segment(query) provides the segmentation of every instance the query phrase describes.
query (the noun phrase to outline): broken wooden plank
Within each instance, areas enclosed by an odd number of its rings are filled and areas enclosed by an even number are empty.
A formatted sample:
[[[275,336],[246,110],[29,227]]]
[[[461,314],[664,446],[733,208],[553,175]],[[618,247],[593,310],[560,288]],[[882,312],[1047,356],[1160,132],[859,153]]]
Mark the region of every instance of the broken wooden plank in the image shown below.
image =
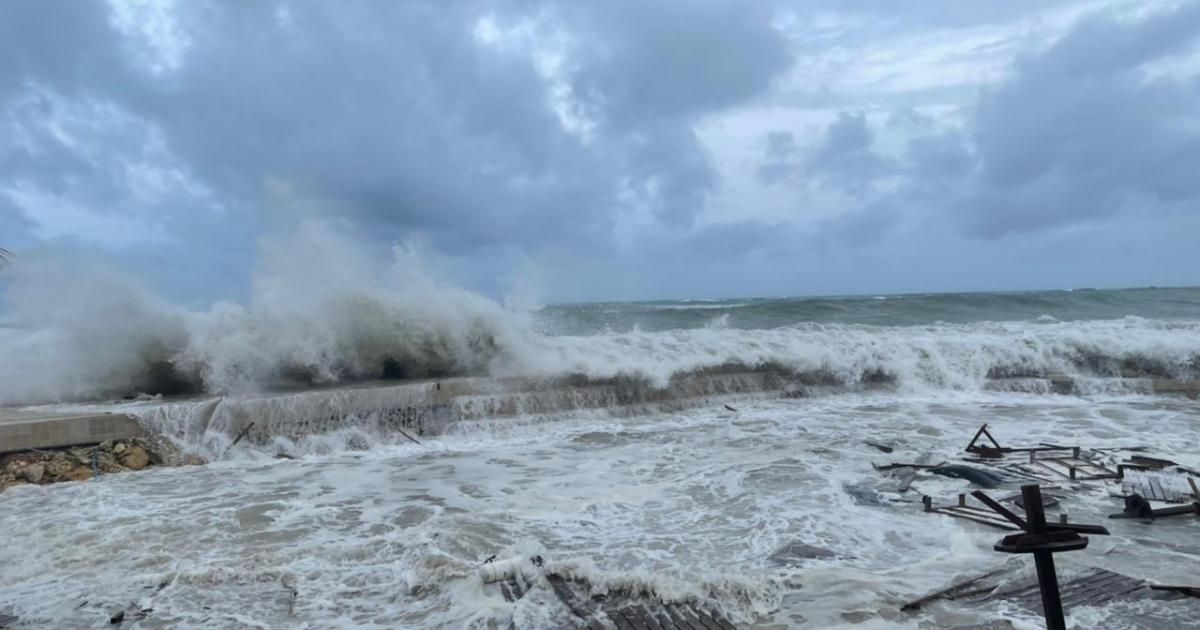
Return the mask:
[[[901,606],[900,611],[906,611],[917,610],[926,604],[939,599],[948,599],[952,600],[959,596],[967,594],[969,588],[981,582],[986,579],[997,575],[1006,572],[1007,568],[1002,567],[934,592],[928,594],[916,600],[908,602]],[[987,591],[994,590],[997,586],[993,586]]]
[[[966,504],[965,495],[959,495],[959,501],[957,505],[949,506],[934,506],[931,497],[926,496],[922,497],[924,511],[942,514],[987,525],[1007,531],[1015,531],[1020,529],[992,511]]]
[[[1162,591],[1176,593],[1195,598],[1200,598],[1200,586],[1183,586],[1161,585],[1151,585],[1150,588],[1156,591]]]
[[[1139,598],[1148,596],[1150,591],[1146,582],[1110,571],[1100,569],[1061,584],[1059,589],[1062,602],[1066,607],[1081,606],[1101,606],[1115,599]],[[993,595],[990,599],[1002,599],[1010,601],[1033,612],[1041,612],[1041,594],[1039,586],[1035,583],[1020,588]]]
[[[1162,486],[1161,482],[1158,478],[1152,477],[1148,479],[1151,490],[1154,496],[1150,498],[1158,500],[1165,501],[1167,500],[1167,495]]]

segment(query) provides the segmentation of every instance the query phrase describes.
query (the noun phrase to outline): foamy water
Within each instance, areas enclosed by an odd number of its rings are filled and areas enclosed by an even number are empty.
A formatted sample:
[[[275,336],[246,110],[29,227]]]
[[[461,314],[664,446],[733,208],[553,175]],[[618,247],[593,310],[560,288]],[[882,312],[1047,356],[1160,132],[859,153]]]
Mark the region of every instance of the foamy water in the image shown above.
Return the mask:
[[[750,628],[907,627],[967,625],[1009,618],[1019,627],[1039,627],[1040,619],[1021,611],[943,605],[912,615],[897,611],[902,602],[1014,559],[990,550],[1001,532],[921,511],[920,492],[946,500],[969,488],[962,480],[919,478],[912,493],[889,492],[892,481],[873,470],[869,462],[953,460],[982,420],[1003,440],[1104,446],[1141,444],[1195,468],[1200,457],[1186,446],[1200,444],[1200,404],[1182,399],[1127,397],[1086,398],[985,392],[913,394],[882,393],[740,403],[736,414],[716,405],[686,412],[619,419],[597,412],[459,424],[450,433],[416,444],[378,446],[291,461],[265,461],[248,451],[208,466],[113,475],[89,482],[14,488],[0,496],[0,525],[10,538],[0,553],[0,609],[11,608],[28,627],[93,627],[106,625],[109,612],[134,600],[154,609],[139,627],[386,627],[562,628],[567,614],[549,593],[537,590],[513,604],[481,586],[475,570],[486,557],[541,554],[551,567],[588,576],[600,585],[646,584],[664,598],[698,597],[718,603],[737,622]],[[1102,519],[1121,505],[1099,491],[1072,495],[1066,507],[1073,521],[1105,523],[1115,535],[1093,538],[1088,550],[1058,556],[1063,576],[1095,565],[1160,582],[1195,583],[1200,559],[1200,521],[1182,516],[1148,525]],[[1078,627],[1178,628],[1195,619],[1195,608],[1155,604],[1069,610]],[[766,561],[772,551],[794,540],[831,550],[837,557],[781,569]],[[845,487],[876,488],[880,505],[860,503]],[[866,439],[896,446],[888,456],[863,443]]]
[[[151,611],[139,627],[569,628],[569,614],[545,588],[509,604],[475,575],[484,558],[542,555],[552,569],[587,577],[599,587],[638,585],[665,599],[695,598],[714,603],[745,628],[954,627],[1010,620],[1015,627],[1041,627],[1029,612],[946,604],[912,615],[898,612],[903,602],[1007,562],[1026,578],[1030,568],[991,550],[999,532],[921,511],[921,492],[947,502],[969,487],[951,478],[920,479],[903,495],[870,462],[937,462],[955,458],[982,421],[1008,443],[1053,442],[1086,446],[1147,445],[1158,455],[1200,468],[1200,401],[1146,395],[1154,378],[1189,380],[1200,376],[1200,289],[1178,289],[691,301],[512,308],[439,279],[415,249],[397,246],[390,261],[373,260],[325,226],[306,223],[290,235],[266,241],[245,300],[195,307],[172,303],[126,274],[86,262],[24,255],[5,271],[0,336],[0,403],[129,412],[187,450],[218,460],[212,465],[114,475],[82,483],[16,487],[0,494],[0,527],[10,538],[0,551],[0,604],[29,628],[98,627],[130,603]],[[1165,583],[1200,584],[1200,518],[1174,518],[1147,525],[1102,518],[1122,505],[1099,490],[1073,495],[1066,505],[1073,521],[1106,523],[1115,533],[1059,560],[1065,575],[1093,565]],[[1078,627],[1178,628],[1200,617],[1195,610],[1154,603],[1069,611]],[[439,407],[433,434],[414,445],[379,421],[389,411],[432,408],[439,384],[423,378],[473,377],[484,386]],[[834,557],[780,568],[766,558],[793,541],[828,549]],[[104,402],[138,393],[192,396],[182,403]],[[353,389],[263,397],[279,387],[293,391],[347,384]],[[1073,396],[1054,395],[1050,376],[1072,379]],[[228,451],[234,435],[252,421],[259,433]],[[893,444],[897,450],[886,456],[863,441]],[[360,387],[381,378],[410,387]],[[487,383],[522,382],[516,395]]]
[[[319,223],[305,223],[292,234],[266,240],[246,300],[195,307],[173,303],[128,274],[89,262],[31,255],[5,268],[0,323],[0,406],[122,397],[142,393],[236,394],[392,378],[467,376],[546,378],[635,379],[666,388],[674,377],[721,368],[785,369],[812,381],[842,384],[884,380],[910,391],[980,389],[988,376],[1152,376],[1192,380],[1200,375],[1200,289],[910,295],[881,300],[861,297],[730,300],[548,306],[535,311],[513,308],[456,286],[428,268],[427,257],[413,247],[397,246],[388,260],[371,259],[361,246]],[[300,252],[310,264],[296,264]]]

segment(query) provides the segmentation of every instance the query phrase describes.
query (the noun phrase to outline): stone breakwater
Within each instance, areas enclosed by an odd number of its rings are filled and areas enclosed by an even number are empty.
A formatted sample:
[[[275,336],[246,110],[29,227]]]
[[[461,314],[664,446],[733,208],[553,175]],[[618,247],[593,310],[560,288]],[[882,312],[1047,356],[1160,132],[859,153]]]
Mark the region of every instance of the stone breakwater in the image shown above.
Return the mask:
[[[0,458],[0,491],[22,484],[44,484],[73,481],[85,481],[98,475],[142,470],[151,467],[202,464],[203,460],[193,455],[185,455],[167,441],[161,439],[137,437],[125,440],[103,442],[99,444],[47,450],[35,450],[11,453]]]

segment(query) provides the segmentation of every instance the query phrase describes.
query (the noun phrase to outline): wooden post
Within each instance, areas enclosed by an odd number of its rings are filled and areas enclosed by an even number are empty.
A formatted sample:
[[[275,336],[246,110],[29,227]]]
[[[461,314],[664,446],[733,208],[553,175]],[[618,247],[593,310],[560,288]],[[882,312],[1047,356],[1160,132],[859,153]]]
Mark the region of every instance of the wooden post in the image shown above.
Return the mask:
[[[926,512],[932,512],[933,508],[932,507],[932,500],[930,496],[924,495],[922,498],[925,513]]]
[[[966,495],[964,494],[959,494],[958,497],[958,504],[961,508],[966,506]]]
[[[1045,618],[1048,630],[1066,630],[1064,615],[1052,553],[1048,551],[1034,551],[1034,556]],[[1037,484],[1022,485],[1022,495],[1026,513],[1027,531],[1031,534],[1044,534],[1047,530],[1040,488]]]

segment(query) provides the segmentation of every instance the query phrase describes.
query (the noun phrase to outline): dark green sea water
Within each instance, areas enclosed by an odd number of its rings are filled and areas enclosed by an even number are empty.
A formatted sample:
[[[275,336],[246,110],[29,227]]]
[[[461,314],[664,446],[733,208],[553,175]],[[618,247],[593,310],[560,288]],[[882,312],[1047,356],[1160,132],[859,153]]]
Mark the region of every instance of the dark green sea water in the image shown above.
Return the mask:
[[[540,323],[546,333],[580,335],[614,332],[675,330],[718,326],[743,329],[766,329],[802,323],[859,324],[881,326],[916,326],[925,324],[1041,320],[1073,321],[1117,319],[1132,316],[1155,320],[1200,320],[1200,288],[1136,288],[1111,290],[1081,289],[1072,290],[807,297],[591,303],[546,306],[541,312]]]

